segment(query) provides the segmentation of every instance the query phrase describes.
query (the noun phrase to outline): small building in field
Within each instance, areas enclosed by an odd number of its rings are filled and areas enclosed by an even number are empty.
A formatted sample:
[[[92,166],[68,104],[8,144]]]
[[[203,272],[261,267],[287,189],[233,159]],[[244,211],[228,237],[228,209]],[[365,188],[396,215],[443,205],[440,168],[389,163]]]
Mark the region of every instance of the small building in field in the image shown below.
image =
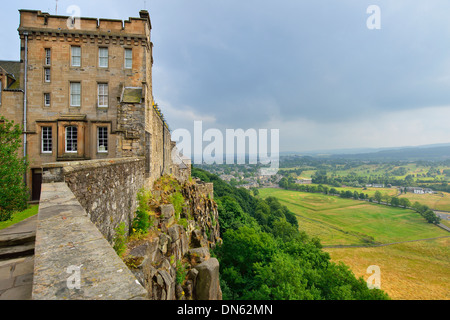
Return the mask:
[[[297,184],[312,184],[312,179],[307,179],[301,178],[303,179],[298,179],[294,182]]]

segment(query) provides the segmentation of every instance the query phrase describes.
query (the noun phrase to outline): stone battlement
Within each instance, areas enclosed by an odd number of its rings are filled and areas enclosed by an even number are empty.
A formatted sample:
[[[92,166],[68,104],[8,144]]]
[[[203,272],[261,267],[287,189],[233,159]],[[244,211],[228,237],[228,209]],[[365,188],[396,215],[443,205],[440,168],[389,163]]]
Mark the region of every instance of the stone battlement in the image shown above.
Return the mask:
[[[32,10],[19,10],[21,14],[21,18],[19,32],[21,35],[24,31],[35,32],[45,32],[47,29],[49,34],[54,33],[73,33],[97,35],[122,36],[127,38],[131,35],[146,37],[147,33],[147,28],[151,29],[150,19],[147,11],[141,11],[139,19],[130,17],[128,20],[101,19],[81,17],[76,19],[79,24],[79,28],[73,28],[68,22],[72,18],[68,16],[52,15],[44,12]]]

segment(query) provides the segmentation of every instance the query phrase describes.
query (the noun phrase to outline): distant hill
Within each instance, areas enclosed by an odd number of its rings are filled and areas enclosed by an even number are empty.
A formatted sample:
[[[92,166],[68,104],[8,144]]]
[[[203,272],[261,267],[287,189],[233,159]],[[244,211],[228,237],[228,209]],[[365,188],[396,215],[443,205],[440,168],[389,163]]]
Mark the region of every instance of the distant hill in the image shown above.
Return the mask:
[[[439,145],[439,146],[434,145],[429,145],[414,147],[406,147],[395,149],[391,149],[383,150],[375,152],[370,152],[350,154],[333,154],[328,157],[335,158],[353,159],[364,160],[412,160],[410,161],[419,160],[445,160],[450,159],[450,144]]]

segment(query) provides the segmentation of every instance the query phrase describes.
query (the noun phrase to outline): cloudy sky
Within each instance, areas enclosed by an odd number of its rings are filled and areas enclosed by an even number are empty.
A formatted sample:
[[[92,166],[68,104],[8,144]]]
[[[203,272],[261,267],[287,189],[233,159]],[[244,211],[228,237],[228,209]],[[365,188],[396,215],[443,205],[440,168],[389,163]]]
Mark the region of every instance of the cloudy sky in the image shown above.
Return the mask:
[[[67,8],[71,5],[79,5],[81,16],[120,19],[137,16],[141,9],[149,10],[153,27],[152,38],[154,45],[153,94],[166,117],[172,130],[180,128],[192,129],[194,121],[203,121],[203,128],[234,129],[280,129],[280,151],[304,151],[326,149],[403,146],[450,142],[450,1],[446,0],[246,0],[169,0],[90,1],[58,0],[58,15],[68,15]],[[19,42],[17,32],[19,21],[18,9],[37,9],[54,14],[56,0],[26,1],[19,0],[2,3],[0,14],[0,60],[19,60]],[[377,5],[381,10],[380,17],[381,29],[368,29],[367,20],[372,21],[372,13],[366,13],[370,5]]]

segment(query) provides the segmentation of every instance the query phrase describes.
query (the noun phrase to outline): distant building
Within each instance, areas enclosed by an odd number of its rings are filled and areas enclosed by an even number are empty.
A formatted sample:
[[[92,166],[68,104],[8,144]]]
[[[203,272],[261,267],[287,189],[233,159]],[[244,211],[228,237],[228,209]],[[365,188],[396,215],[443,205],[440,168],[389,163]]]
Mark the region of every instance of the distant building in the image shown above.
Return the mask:
[[[372,187],[377,188],[383,188],[386,186],[383,184],[373,184]]]
[[[312,184],[312,179],[299,179],[294,182],[297,184]]]
[[[406,186],[405,191],[408,192],[416,194],[432,194],[436,193],[436,192],[429,188],[413,187],[407,187]]]
[[[242,187],[246,189],[257,188],[259,187],[258,183],[254,182],[249,183],[244,185],[239,186]]]
[[[220,175],[220,179],[221,179],[225,181],[231,181],[232,179],[236,179],[235,176],[231,175]]]
[[[424,194],[425,192],[426,191],[422,188],[418,187],[407,187],[406,190],[408,192],[416,194]],[[429,190],[431,190],[430,188]]]

